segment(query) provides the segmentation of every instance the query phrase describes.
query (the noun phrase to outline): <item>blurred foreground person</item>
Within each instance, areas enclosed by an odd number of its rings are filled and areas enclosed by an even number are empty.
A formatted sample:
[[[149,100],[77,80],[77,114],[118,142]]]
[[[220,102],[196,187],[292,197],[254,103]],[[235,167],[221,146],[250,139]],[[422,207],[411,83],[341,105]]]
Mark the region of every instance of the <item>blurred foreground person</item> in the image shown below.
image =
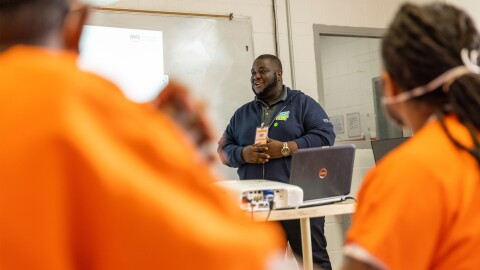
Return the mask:
[[[76,65],[78,42],[87,13],[86,7],[76,2],[65,0],[0,0],[0,269],[223,269],[277,269],[275,263],[284,261],[280,251],[283,244],[281,230],[272,224],[252,224],[248,217],[242,215],[229,196],[214,188],[212,174],[196,149],[193,141],[201,142],[208,138],[208,133],[201,132],[189,137],[167,116],[172,108],[164,104],[176,99],[166,94],[175,92],[176,86],[169,86],[161,99],[163,112],[127,101],[113,84],[95,75],[79,70]]]
[[[422,6],[403,4],[383,38],[382,51],[384,66],[383,79],[384,103],[387,111],[393,120],[414,132],[414,136],[384,158],[366,177],[358,197],[358,205],[345,247],[346,262],[343,269],[407,269],[411,270],[430,269],[444,270],[451,269],[475,270],[480,268],[480,171],[480,70],[479,64],[480,37],[473,21],[465,12],[446,4],[433,4]]]

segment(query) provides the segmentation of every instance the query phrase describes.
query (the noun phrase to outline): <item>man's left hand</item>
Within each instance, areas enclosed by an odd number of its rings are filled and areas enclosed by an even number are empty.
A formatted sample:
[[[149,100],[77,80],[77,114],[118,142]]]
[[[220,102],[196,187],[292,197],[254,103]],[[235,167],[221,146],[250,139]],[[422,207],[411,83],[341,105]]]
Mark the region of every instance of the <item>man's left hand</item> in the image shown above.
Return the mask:
[[[281,158],[284,156],[281,154],[281,150],[283,147],[283,142],[276,140],[270,139],[272,138],[267,138],[267,143],[262,146],[265,146],[269,149],[265,152],[270,156],[270,159],[274,159]]]

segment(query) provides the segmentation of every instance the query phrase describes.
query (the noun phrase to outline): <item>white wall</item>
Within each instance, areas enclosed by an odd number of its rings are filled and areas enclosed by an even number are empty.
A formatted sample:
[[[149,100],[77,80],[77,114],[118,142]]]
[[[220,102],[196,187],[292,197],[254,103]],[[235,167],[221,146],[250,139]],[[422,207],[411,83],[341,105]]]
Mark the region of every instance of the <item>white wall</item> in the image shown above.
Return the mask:
[[[400,0],[290,0],[293,35],[294,61],[297,88],[303,90],[314,98],[318,97],[317,92],[316,70],[313,43],[314,41],[312,31],[313,24],[320,24],[357,27],[385,28],[400,4],[404,2]],[[280,45],[280,58],[286,62],[288,59],[288,43],[282,39]],[[281,22],[279,29],[280,36],[286,35],[287,33],[285,12],[279,12]],[[278,1],[280,10],[285,10],[284,6],[284,1]],[[432,1],[419,0],[410,2],[423,3],[431,2]]]
[[[464,9],[475,21],[478,29],[480,30],[480,1],[476,0],[446,0],[447,3],[458,6],[459,7]]]
[[[296,81],[297,87],[317,99],[316,71],[313,45],[312,24],[322,24],[344,26],[382,28],[386,27],[399,5],[406,1],[400,0],[290,0],[291,14]],[[272,0],[129,0],[119,0],[110,7],[199,13],[220,14],[234,13],[234,17],[252,17],[255,56],[265,53],[275,53],[275,44],[273,10]],[[289,61],[289,55],[286,12],[285,0],[275,0],[277,4],[278,15],[279,55],[285,66],[284,77],[287,84],[291,84]],[[448,2],[464,8],[470,13],[480,27],[480,0],[413,0],[409,2],[422,4],[433,2]]]
[[[341,26],[385,28],[400,4],[404,2],[403,0],[290,0],[295,74],[297,88],[318,100],[315,57],[314,53],[313,24],[323,24]],[[273,5],[272,0],[121,0],[110,7],[198,13],[221,14],[233,13],[235,17],[251,17],[253,26],[253,35],[255,56],[265,53],[275,54],[275,37],[274,32]],[[349,222],[344,222],[345,218],[327,218],[326,233],[329,245],[329,251],[334,269],[338,269],[342,261],[341,249],[344,239],[344,235]],[[277,4],[279,56],[284,65],[284,77],[286,86],[291,84],[289,53],[287,27],[286,4],[284,0],[275,0]],[[374,165],[372,151],[364,149],[357,151],[353,181],[355,194],[366,171]],[[480,0],[439,0],[435,2],[447,2],[464,7],[480,25]],[[410,2],[422,4],[433,2],[429,0],[411,0]],[[247,76],[244,80],[250,80]]]
[[[313,24],[323,24],[345,26],[382,28],[386,26],[402,0],[290,0],[291,15],[296,88],[301,90],[318,100],[313,40]],[[205,0],[201,1],[195,0],[120,0],[110,7],[184,12],[218,14],[226,14],[233,13],[235,17],[252,17],[255,56],[265,53],[275,54],[275,44],[273,10],[273,0]],[[287,86],[291,84],[286,8],[285,0],[275,0],[277,4],[279,55],[284,64],[284,79]],[[417,3],[426,3],[432,1],[416,0]]]
[[[400,4],[404,2],[403,0],[290,0],[294,57],[295,61],[296,86],[314,98],[318,99],[312,28],[313,24],[322,24],[343,26],[362,27],[385,28]],[[199,13],[220,14],[234,13],[234,17],[252,17],[255,56],[265,53],[275,53],[275,44],[273,10],[272,0],[139,0],[119,0],[110,7]],[[287,25],[285,0],[275,0],[277,4],[279,51],[279,56],[284,63],[284,77],[286,84],[291,85]],[[448,2],[464,8],[470,13],[480,27],[480,0],[413,0],[412,2],[421,4],[433,2]]]

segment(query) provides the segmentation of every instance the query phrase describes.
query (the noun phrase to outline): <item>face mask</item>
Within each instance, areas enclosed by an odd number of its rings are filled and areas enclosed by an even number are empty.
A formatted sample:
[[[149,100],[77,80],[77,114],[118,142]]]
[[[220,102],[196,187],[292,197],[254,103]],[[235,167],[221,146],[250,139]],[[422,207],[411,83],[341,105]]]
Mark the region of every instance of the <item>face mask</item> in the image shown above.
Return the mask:
[[[388,97],[382,97],[382,104],[391,104],[403,102],[415,97],[421,96],[433,91],[441,86],[444,92],[449,92],[449,86],[457,79],[466,74],[473,73],[480,74],[480,66],[476,65],[479,54],[478,51],[474,50],[470,52],[470,56],[468,53],[468,50],[464,48],[461,52],[461,57],[464,65],[455,67],[445,72],[437,77],[427,84],[422,86],[417,87],[409,91],[403,92],[397,95]]]

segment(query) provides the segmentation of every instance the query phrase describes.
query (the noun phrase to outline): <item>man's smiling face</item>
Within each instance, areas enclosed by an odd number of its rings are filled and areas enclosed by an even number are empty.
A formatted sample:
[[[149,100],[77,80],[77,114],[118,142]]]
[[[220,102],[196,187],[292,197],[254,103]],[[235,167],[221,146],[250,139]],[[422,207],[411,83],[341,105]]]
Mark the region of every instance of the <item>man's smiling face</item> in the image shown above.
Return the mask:
[[[252,64],[251,75],[251,81],[252,89],[255,94],[259,99],[264,100],[276,95],[276,91],[278,84],[278,80],[279,72],[278,67],[273,64],[269,59],[258,59]]]

